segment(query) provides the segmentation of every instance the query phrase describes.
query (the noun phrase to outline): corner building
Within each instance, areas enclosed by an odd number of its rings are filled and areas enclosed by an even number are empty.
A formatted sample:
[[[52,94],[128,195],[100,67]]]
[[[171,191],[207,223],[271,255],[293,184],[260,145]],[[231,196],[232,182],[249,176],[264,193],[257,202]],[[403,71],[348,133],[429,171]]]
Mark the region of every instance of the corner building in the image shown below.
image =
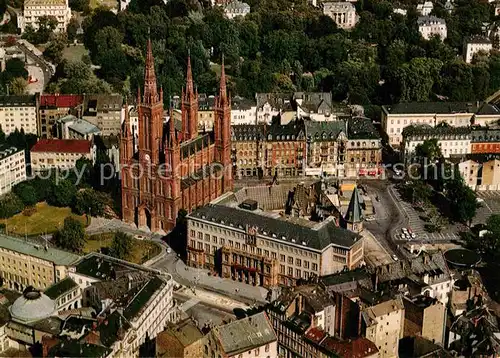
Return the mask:
[[[146,227],[155,232],[168,231],[174,227],[179,209],[185,209],[188,213],[200,206],[206,205],[212,200],[233,188],[230,129],[231,105],[226,89],[224,62],[222,66],[219,95],[215,98],[213,131],[198,133],[198,94],[194,87],[192,76],[190,58],[188,58],[186,87],[182,92],[181,106],[182,118],[181,130],[177,130],[171,115],[168,125],[163,126],[163,90],[157,88],[151,42],[148,40],[145,70],[145,82],[142,96],[138,88],[137,101],[139,129],[138,150],[134,151],[135,143],[130,128],[130,119],[127,111],[123,127],[120,148],[122,199],[122,217],[124,221],[135,224],[142,229]]]

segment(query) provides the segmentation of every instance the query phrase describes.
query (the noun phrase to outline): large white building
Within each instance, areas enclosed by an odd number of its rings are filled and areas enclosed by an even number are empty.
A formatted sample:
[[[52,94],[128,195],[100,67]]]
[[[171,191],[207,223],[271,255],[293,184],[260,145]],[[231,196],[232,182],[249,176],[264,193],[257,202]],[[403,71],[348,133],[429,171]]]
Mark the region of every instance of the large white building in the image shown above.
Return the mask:
[[[0,151],[0,195],[10,192],[11,188],[20,182],[26,180],[26,173],[25,152],[23,149],[19,149],[12,147]]]
[[[454,127],[461,127],[473,124],[484,126],[489,125],[500,119],[500,110],[494,105],[487,103],[445,102],[410,102],[386,106],[382,106],[382,128],[387,133],[389,144],[394,147],[399,147],[403,139],[402,134],[405,127],[412,125],[426,124],[431,126],[435,126],[444,122]]]
[[[35,96],[27,95],[21,96],[0,96],[0,125],[4,133],[8,135],[18,129],[20,132],[21,128],[25,133],[37,134],[37,102]]]
[[[65,32],[71,18],[71,10],[68,3],[68,0],[25,0],[22,13],[18,18],[18,26],[21,30],[21,33],[24,33],[27,27],[31,27],[35,30],[38,30],[39,26],[39,19],[44,16],[54,17],[57,21],[57,26],[55,30],[57,32]]]
[[[445,20],[434,16],[422,16],[417,19],[418,28],[420,33],[425,40],[429,40],[433,35],[438,35],[442,41],[447,38],[447,28]]]
[[[324,15],[328,16],[334,20],[339,28],[346,29],[350,29],[356,26],[358,19],[355,7],[351,2],[343,1],[338,2],[327,2],[323,3],[323,11]]]
[[[488,37],[477,35],[473,35],[475,36],[471,36],[465,40],[463,52],[466,63],[471,63],[475,54],[482,52],[489,54],[493,47],[492,42]]]
[[[462,156],[471,152],[471,132],[470,127],[453,127],[445,125],[434,127],[426,124],[424,125],[414,125],[406,127],[403,132],[403,137],[402,152],[404,156],[404,161],[408,163],[412,162],[416,155],[415,151],[418,145],[422,144],[426,140],[433,139],[437,139],[441,151],[444,158],[448,158],[455,155]]]
[[[91,305],[100,308],[99,314],[103,314],[108,317],[107,320],[121,321],[124,329],[121,335],[116,334],[107,346],[113,350],[109,357],[122,356],[136,356],[140,345],[145,342],[146,337],[153,338],[159,333],[163,331],[167,323],[176,319],[173,297],[174,281],[170,275],[135,264],[103,255],[94,253],[86,256],[74,267],[70,269],[69,276],[80,288],[83,293],[83,306]],[[106,310],[113,313],[105,315]],[[125,306],[116,310],[120,305]],[[127,295],[130,291],[133,295]]]
[[[250,13],[250,5],[244,2],[238,1],[237,0],[229,3],[230,4],[225,5],[224,10],[225,15],[230,19],[233,19],[237,17],[244,17],[248,14]]]

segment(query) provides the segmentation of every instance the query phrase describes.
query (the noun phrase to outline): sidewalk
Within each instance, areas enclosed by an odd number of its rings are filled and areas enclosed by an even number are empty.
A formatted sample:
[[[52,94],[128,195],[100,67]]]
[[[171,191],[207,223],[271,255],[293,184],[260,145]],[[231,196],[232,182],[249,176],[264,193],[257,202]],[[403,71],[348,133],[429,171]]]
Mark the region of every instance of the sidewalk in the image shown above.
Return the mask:
[[[181,260],[177,260],[175,267],[175,272],[184,279],[192,283],[192,286],[198,287],[234,298],[239,301],[243,299],[245,302],[252,303],[265,303],[268,291],[263,287],[250,285],[242,282],[234,281],[230,279],[223,278],[216,276],[208,276],[208,270],[192,268],[185,265],[185,263]]]

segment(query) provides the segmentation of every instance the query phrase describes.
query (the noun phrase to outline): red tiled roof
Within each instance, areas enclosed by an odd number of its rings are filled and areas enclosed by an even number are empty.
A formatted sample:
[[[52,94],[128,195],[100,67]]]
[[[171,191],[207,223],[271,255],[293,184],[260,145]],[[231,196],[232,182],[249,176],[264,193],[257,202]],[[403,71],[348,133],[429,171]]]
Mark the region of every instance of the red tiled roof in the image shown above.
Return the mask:
[[[328,337],[323,341],[321,345],[328,350],[331,351],[344,358],[362,358],[369,357],[373,356],[377,354],[378,350],[375,344],[364,337],[360,337],[353,340],[340,341],[332,337]]]
[[[41,139],[32,147],[31,152],[51,152],[74,153],[89,153],[91,146],[91,142],[86,140],[74,140],[46,139]]]
[[[80,104],[82,104],[84,99],[83,95],[71,95],[45,94],[40,96],[40,106],[43,107],[71,108],[73,108]]]
[[[313,342],[318,344],[325,338],[326,334],[324,331],[315,327],[313,327],[311,328],[305,332],[305,338],[306,338]]]

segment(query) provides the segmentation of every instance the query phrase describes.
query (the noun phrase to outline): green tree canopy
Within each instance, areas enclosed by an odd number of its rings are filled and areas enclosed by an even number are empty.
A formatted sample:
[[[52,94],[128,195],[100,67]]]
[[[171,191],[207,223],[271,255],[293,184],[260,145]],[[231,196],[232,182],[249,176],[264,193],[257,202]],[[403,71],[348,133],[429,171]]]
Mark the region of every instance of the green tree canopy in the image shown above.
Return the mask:
[[[129,235],[123,232],[119,231],[115,233],[110,249],[110,255],[117,258],[122,259],[126,259],[131,252],[133,241],[132,243],[133,238]]]
[[[76,219],[70,216],[65,219],[63,227],[59,230],[55,232],[53,236],[54,242],[60,248],[75,252],[81,252],[85,244],[87,239],[84,227],[82,223]]]

